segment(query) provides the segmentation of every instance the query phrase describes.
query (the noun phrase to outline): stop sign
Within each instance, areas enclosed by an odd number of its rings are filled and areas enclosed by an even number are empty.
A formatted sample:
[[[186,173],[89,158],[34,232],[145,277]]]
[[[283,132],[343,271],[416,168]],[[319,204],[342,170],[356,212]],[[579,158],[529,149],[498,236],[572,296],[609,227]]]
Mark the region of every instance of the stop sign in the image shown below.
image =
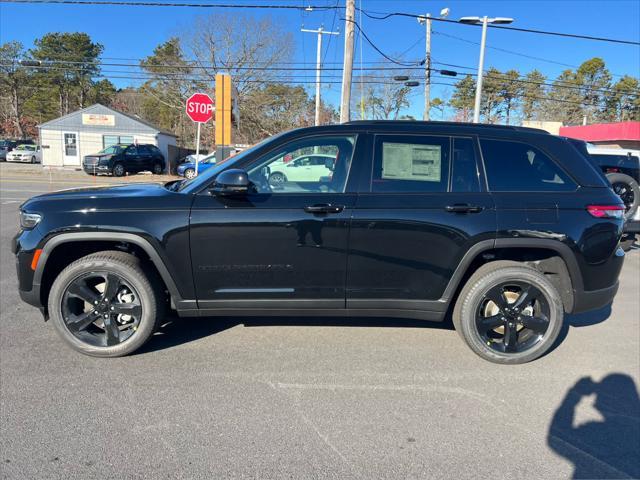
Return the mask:
[[[194,122],[205,123],[212,119],[213,115],[214,102],[206,93],[195,93],[186,101],[186,113]]]

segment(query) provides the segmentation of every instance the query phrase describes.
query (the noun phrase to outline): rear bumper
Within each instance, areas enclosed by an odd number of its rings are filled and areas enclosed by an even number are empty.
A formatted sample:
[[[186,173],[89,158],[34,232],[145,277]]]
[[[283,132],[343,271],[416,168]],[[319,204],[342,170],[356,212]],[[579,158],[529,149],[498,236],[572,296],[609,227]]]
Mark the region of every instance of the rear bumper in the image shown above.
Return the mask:
[[[619,287],[619,283],[617,280],[614,285],[603,289],[591,291],[574,292],[574,307],[571,313],[580,313],[599,309],[612,303]]]

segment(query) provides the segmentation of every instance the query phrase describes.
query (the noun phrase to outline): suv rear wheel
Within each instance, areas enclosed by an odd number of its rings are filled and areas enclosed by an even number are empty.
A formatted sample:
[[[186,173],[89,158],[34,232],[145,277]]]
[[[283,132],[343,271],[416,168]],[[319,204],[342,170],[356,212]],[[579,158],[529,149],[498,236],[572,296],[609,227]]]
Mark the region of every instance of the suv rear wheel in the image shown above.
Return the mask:
[[[161,163],[159,162],[155,162],[153,165],[152,169],[152,173],[158,175],[162,174],[163,172],[163,167]]]
[[[614,191],[621,199],[625,205],[625,220],[633,217],[638,208],[640,201],[640,188],[635,180],[631,176],[620,173],[610,173],[606,175]]]
[[[60,336],[74,349],[85,354],[98,357],[116,357],[126,355],[141,347],[153,333],[164,315],[164,303],[162,299],[162,290],[153,276],[145,273],[139,261],[135,256],[120,251],[105,251],[86,256],[77,260],[64,269],[54,281],[49,295],[48,308],[52,322]]]
[[[481,357],[494,363],[509,364],[518,364],[531,361],[541,356],[550,349],[558,337],[563,321],[563,307],[560,295],[551,282],[539,271],[517,262],[507,261],[496,261],[482,266],[471,276],[460,293],[453,312],[453,322],[457,331],[473,351]]]

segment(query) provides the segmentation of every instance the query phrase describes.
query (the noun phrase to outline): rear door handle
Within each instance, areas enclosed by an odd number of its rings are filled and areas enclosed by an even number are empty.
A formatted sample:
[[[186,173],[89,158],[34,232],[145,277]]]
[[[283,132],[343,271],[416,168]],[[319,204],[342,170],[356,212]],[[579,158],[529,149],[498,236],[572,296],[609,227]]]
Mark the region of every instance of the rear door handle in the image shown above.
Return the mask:
[[[317,214],[318,213],[339,213],[343,211],[345,207],[343,205],[321,204],[317,204],[313,205],[304,207],[305,212]]]
[[[446,206],[445,209],[447,212],[456,213],[478,213],[482,211],[484,207],[467,204],[453,204],[455,205]]]

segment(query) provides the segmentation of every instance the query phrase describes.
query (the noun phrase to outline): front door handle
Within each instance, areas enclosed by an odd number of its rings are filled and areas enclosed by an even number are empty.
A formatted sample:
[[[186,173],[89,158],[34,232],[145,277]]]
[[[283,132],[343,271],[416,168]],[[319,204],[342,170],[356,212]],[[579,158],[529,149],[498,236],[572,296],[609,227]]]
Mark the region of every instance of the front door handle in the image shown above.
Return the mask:
[[[327,213],[339,213],[343,211],[345,207],[343,205],[321,204],[314,204],[316,205],[305,206],[304,208],[305,212],[310,213],[318,214]]]
[[[467,204],[456,204],[450,205],[445,207],[445,211],[453,213],[478,213],[482,211],[484,207]]]

